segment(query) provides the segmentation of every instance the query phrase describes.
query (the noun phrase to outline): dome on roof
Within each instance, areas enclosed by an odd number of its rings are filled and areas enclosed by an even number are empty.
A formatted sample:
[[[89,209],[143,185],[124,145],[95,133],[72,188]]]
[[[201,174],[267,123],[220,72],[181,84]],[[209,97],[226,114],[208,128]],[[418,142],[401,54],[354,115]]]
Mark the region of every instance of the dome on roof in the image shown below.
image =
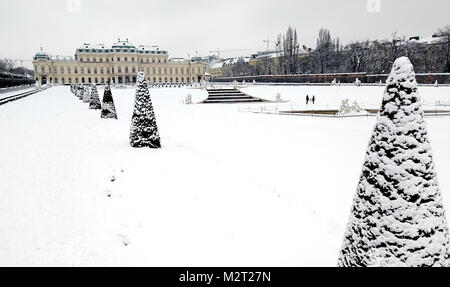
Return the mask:
[[[136,49],[136,47],[129,42],[127,38],[126,41],[125,41],[118,39],[118,42],[113,45],[112,48],[132,48]]]
[[[41,50],[37,52],[36,53],[34,57],[34,60],[49,60],[50,58],[49,54],[47,52],[43,51],[42,47],[41,46]]]

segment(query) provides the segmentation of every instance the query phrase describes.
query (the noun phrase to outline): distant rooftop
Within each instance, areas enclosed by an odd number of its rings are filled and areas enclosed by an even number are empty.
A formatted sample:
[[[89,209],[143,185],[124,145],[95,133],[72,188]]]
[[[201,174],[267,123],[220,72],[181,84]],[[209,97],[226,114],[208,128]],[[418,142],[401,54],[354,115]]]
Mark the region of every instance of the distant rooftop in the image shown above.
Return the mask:
[[[167,54],[167,51],[160,50],[159,46],[141,45],[137,47],[133,44],[128,41],[128,39],[122,40],[119,38],[117,42],[112,45],[112,47],[109,47],[104,44],[94,44],[84,43],[81,47],[77,49],[77,53],[105,53],[122,52],[128,53],[151,54]]]
[[[34,60],[49,60],[50,58],[49,54],[43,50],[42,46],[40,50],[41,51],[39,51],[35,53]]]

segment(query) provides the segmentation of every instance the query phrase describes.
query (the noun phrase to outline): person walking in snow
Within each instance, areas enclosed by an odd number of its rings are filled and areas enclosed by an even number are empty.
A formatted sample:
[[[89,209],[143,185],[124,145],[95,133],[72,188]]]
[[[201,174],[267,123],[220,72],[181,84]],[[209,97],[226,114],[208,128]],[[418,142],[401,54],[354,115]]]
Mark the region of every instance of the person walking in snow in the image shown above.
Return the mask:
[[[315,103],[315,96],[313,95],[312,100],[313,106]]]
[[[309,103],[309,99],[310,101],[309,96],[308,94],[306,97],[306,105],[310,104]]]

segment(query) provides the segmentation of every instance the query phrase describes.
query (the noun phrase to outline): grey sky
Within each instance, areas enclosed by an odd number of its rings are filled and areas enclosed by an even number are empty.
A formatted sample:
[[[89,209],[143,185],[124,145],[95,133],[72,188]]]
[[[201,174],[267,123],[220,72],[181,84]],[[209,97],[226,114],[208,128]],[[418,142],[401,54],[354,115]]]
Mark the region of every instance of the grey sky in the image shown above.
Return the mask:
[[[128,38],[132,43],[158,45],[169,52],[170,57],[185,57],[189,54],[209,55],[209,50],[249,49],[253,52],[266,49],[263,39],[275,40],[278,34],[285,31],[289,25],[297,29],[301,43],[314,48],[319,28],[324,27],[330,29],[333,37],[339,36],[344,44],[356,40],[388,38],[393,32],[408,36],[416,35],[429,36],[439,28],[449,25],[450,0],[380,0],[382,10],[378,13],[369,13],[366,8],[368,0],[228,0],[224,1],[210,0],[83,0],[0,0],[0,57],[30,59],[41,46],[53,55],[74,55],[75,49],[83,43],[104,43],[109,46],[119,38]],[[81,9],[77,12],[70,12],[67,8],[68,1],[81,1]],[[235,56],[237,53],[224,54],[222,56]]]

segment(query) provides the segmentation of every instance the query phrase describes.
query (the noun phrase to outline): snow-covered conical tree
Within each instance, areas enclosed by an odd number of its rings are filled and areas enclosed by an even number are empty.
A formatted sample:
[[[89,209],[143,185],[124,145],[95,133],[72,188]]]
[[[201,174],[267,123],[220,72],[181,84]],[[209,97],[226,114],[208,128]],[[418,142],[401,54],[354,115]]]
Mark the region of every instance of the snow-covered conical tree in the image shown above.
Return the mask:
[[[88,85],[85,85],[83,92],[83,98],[82,98],[84,103],[88,103],[90,102],[90,98],[91,94],[90,89]]]
[[[91,91],[91,96],[90,98],[89,109],[99,110],[100,108],[101,110],[101,106],[99,97],[96,85],[94,84]]]
[[[389,266],[449,266],[449,238],[446,217],[434,166],[432,153],[428,137],[413,67],[408,58],[403,57],[396,60],[388,79],[381,108],[367,151],[351,214],[340,255],[338,265],[344,267]]]
[[[145,74],[142,72],[138,72],[137,81],[134,110],[132,118],[132,122],[130,136],[130,143],[132,147],[139,148],[144,147],[155,148],[159,148],[161,147],[159,131],[158,130],[154,111],[148,88],[148,84],[145,78]]]
[[[76,92],[76,97],[77,95],[78,99],[82,100],[83,99],[82,94],[83,96],[83,92],[84,90],[83,85],[79,85]]]
[[[104,95],[102,100],[101,111],[101,118],[108,119],[117,119],[117,113],[115,107],[114,101],[112,96],[111,89],[109,83],[108,84],[105,88],[104,93]]]

